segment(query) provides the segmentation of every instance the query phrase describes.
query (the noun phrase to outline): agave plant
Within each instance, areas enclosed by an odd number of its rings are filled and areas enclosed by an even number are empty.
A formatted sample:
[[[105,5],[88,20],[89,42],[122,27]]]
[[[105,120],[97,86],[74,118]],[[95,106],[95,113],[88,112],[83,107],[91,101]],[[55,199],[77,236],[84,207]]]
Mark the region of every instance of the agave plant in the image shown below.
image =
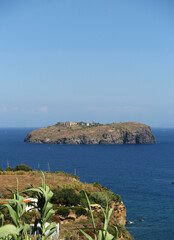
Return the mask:
[[[22,219],[23,215],[26,211],[26,204],[23,202],[24,198],[19,194],[18,185],[18,179],[17,182],[17,188],[16,192],[12,191],[8,189],[9,191],[13,193],[13,199],[8,200],[8,202],[11,202],[3,205],[5,208],[5,205],[8,209],[12,222],[16,228],[17,230],[16,232],[12,234],[14,239],[22,240],[23,239],[28,240],[28,236],[27,232],[29,229],[29,225],[25,223],[22,224]],[[3,229],[7,229],[7,226],[9,225],[7,225],[3,227]],[[13,230],[12,225],[9,229]]]
[[[94,232],[94,240],[114,240],[118,239],[118,230],[116,226],[113,226],[114,231],[114,235],[110,234],[108,231],[108,226],[112,213],[113,209],[111,208],[110,210],[108,205],[107,203],[106,209],[101,208],[102,211],[104,216],[104,227],[101,229],[96,228],[96,225],[94,219],[93,213],[92,211],[90,202],[88,197],[86,193],[87,192],[84,192],[87,200],[88,206],[92,221],[93,227],[94,228],[84,228],[87,229],[92,229]],[[83,231],[84,230],[80,229],[78,230],[89,240],[93,240],[91,236]]]
[[[41,240],[45,240],[55,232],[57,231],[56,223],[55,222],[51,222],[49,225],[48,222],[55,212],[53,209],[53,205],[50,202],[51,199],[53,195],[53,193],[50,189],[45,183],[45,177],[42,171],[42,186],[37,188],[31,188],[24,191],[25,192],[33,192],[35,193],[35,197],[38,199],[36,208],[37,208],[40,214],[40,218],[36,219],[35,221],[33,233],[39,229],[40,237],[41,235]],[[38,224],[40,224],[40,228],[38,228]],[[47,227],[46,225],[47,222]]]
[[[7,224],[7,225],[0,227],[0,239],[6,240],[7,239],[11,239],[11,237],[14,237],[14,239],[18,239],[15,237],[18,235],[18,231],[16,227],[15,226],[11,224]]]

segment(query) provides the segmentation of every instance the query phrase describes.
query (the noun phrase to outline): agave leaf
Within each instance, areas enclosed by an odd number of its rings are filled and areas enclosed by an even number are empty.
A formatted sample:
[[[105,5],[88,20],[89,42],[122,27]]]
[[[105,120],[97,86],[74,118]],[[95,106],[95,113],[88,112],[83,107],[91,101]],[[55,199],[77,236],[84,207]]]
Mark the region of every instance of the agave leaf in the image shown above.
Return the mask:
[[[94,229],[95,234],[96,233],[95,228],[96,228],[94,219],[92,211],[90,202],[88,197],[86,193],[87,192],[84,192],[87,200],[88,205],[90,212],[91,216]]]
[[[50,230],[48,234],[47,233],[47,238],[55,232],[57,231],[57,227],[55,222],[51,222],[46,228],[45,231],[46,233],[49,229]]]
[[[13,225],[11,224],[7,224],[7,225],[0,227],[0,238],[2,238],[6,237],[10,234],[13,235],[17,235],[18,233],[18,232],[17,228]]]
[[[87,237],[88,240],[93,240],[90,235],[89,235],[82,230],[80,228],[79,231],[86,237]]]
[[[99,229],[98,236],[98,240],[103,240],[103,232],[100,230]]]
[[[0,213],[0,220],[2,220],[2,227],[4,223],[4,214]]]
[[[118,228],[117,227],[113,225],[112,227],[114,230],[114,239],[118,239],[119,235],[118,237]]]
[[[101,207],[102,212],[104,216],[104,218],[106,218],[106,214],[105,210]]]
[[[10,192],[14,194],[15,194],[15,191],[12,190],[8,188],[3,188]]]
[[[107,230],[110,219],[113,209],[111,207],[110,211],[107,207],[106,209],[105,219],[104,226],[104,230],[108,231]]]
[[[8,209],[13,222],[15,225],[15,226],[19,227],[19,225],[18,220],[17,222],[18,217],[16,213],[12,207],[8,204],[4,204],[4,207],[5,205]]]
[[[56,227],[51,229],[50,230],[48,234],[45,239],[46,239],[50,236],[56,231],[57,231],[57,228]]]
[[[52,210],[51,209],[45,217],[43,222],[45,223],[52,217],[55,212],[53,209]]]
[[[56,227],[57,229],[56,224],[55,222],[51,222],[45,229],[45,231],[47,231],[52,228]]]
[[[28,235],[29,225],[25,223],[24,222],[23,231],[24,239],[27,240],[28,240]]]
[[[43,219],[52,208],[53,205],[49,202],[48,203],[44,212],[43,217]]]
[[[54,192],[50,191],[50,187],[49,190],[47,188],[46,191],[47,201],[50,201],[53,195],[53,193]],[[46,185],[46,187],[47,187],[47,186]],[[48,191],[47,192],[47,190],[48,190]]]
[[[19,235],[13,234],[11,235],[14,237],[9,239],[16,240],[21,239],[17,236]]]
[[[21,206],[23,206],[21,214],[21,217],[26,211],[26,204],[24,202],[23,205]]]
[[[39,193],[43,193],[41,192],[43,191],[38,188],[29,188],[31,189],[27,189],[23,191],[22,192],[22,193],[31,192],[31,191]]]
[[[114,240],[115,239],[113,235],[108,232],[107,231],[105,238],[105,240]]]
[[[113,210],[112,208],[111,208],[108,213],[108,221],[109,223]]]

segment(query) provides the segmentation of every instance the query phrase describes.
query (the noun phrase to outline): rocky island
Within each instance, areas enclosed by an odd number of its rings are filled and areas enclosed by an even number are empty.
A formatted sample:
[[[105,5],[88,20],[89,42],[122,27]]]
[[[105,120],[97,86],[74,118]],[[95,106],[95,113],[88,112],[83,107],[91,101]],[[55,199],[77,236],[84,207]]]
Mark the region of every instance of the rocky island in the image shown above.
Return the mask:
[[[33,131],[28,134],[24,140],[25,142],[40,143],[63,144],[140,144],[155,143],[155,138],[152,132],[150,127],[144,124],[135,122],[116,123],[106,124],[95,123],[75,122],[58,122],[57,124],[43,128],[38,129]]]

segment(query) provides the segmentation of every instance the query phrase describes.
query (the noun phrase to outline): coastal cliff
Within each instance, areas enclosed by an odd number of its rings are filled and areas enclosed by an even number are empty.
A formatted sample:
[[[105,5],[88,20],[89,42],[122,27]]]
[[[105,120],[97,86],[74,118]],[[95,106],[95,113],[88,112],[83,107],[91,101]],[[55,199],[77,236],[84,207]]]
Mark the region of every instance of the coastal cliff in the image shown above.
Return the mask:
[[[155,142],[155,138],[152,132],[150,127],[144,124],[139,123],[135,122],[117,123],[105,124],[94,123],[74,122],[59,122],[55,125],[39,129],[33,131],[28,134],[24,140],[25,142],[40,143],[66,144],[140,144],[153,143]]]
[[[118,231],[118,240],[135,240],[127,230],[125,226],[126,222],[126,208],[120,196],[114,193],[98,183],[92,183],[90,184],[81,182],[79,178],[75,175],[70,174],[63,172],[55,171],[57,172],[44,172],[46,184],[49,185],[53,192],[52,202],[50,202],[54,205],[55,213],[51,220],[56,222],[60,224],[59,234],[61,239],[71,239],[76,240],[78,239],[85,240],[86,238],[80,234],[79,230],[86,226],[89,228],[88,233],[93,237],[93,227],[90,216],[86,210],[87,208],[85,198],[83,191],[87,192],[89,198],[94,202],[91,205],[91,207],[96,225],[96,228],[103,228],[103,224],[104,220],[102,211],[100,206],[109,203],[110,207],[114,209],[110,220],[109,232],[112,233],[113,229],[111,226],[116,226]],[[10,186],[11,189],[15,189],[16,185],[16,177],[19,181],[18,187],[21,192],[28,188],[29,184],[35,187],[40,186],[41,176],[41,171],[33,171],[30,167],[30,171],[17,171],[13,170],[9,171],[0,171],[0,187],[1,195],[4,199],[11,198],[11,193],[4,186]],[[5,221],[9,221],[8,219],[8,215],[5,215]],[[69,194],[62,194],[70,192],[71,190],[71,197],[69,197]],[[18,169],[22,167],[25,165],[19,165]],[[35,217],[37,212],[32,212]],[[73,202],[76,203],[74,207]]]

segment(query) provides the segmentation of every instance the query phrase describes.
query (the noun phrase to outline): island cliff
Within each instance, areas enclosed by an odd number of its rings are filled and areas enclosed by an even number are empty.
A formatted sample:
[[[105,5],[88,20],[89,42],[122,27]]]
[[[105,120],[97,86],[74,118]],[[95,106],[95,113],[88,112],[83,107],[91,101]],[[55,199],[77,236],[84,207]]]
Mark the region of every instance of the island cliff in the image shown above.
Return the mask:
[[[117,123],[105,124],[94,123],[76,122],[59,122],[55,125],[39,129],[31,132],[27,135],[24,141],[26,142],[39,143],[67,144],[140,144],[153,143],[155,142],[155,138],[152,132],[150,127],[144,124],[139,123],[135,122]]]

